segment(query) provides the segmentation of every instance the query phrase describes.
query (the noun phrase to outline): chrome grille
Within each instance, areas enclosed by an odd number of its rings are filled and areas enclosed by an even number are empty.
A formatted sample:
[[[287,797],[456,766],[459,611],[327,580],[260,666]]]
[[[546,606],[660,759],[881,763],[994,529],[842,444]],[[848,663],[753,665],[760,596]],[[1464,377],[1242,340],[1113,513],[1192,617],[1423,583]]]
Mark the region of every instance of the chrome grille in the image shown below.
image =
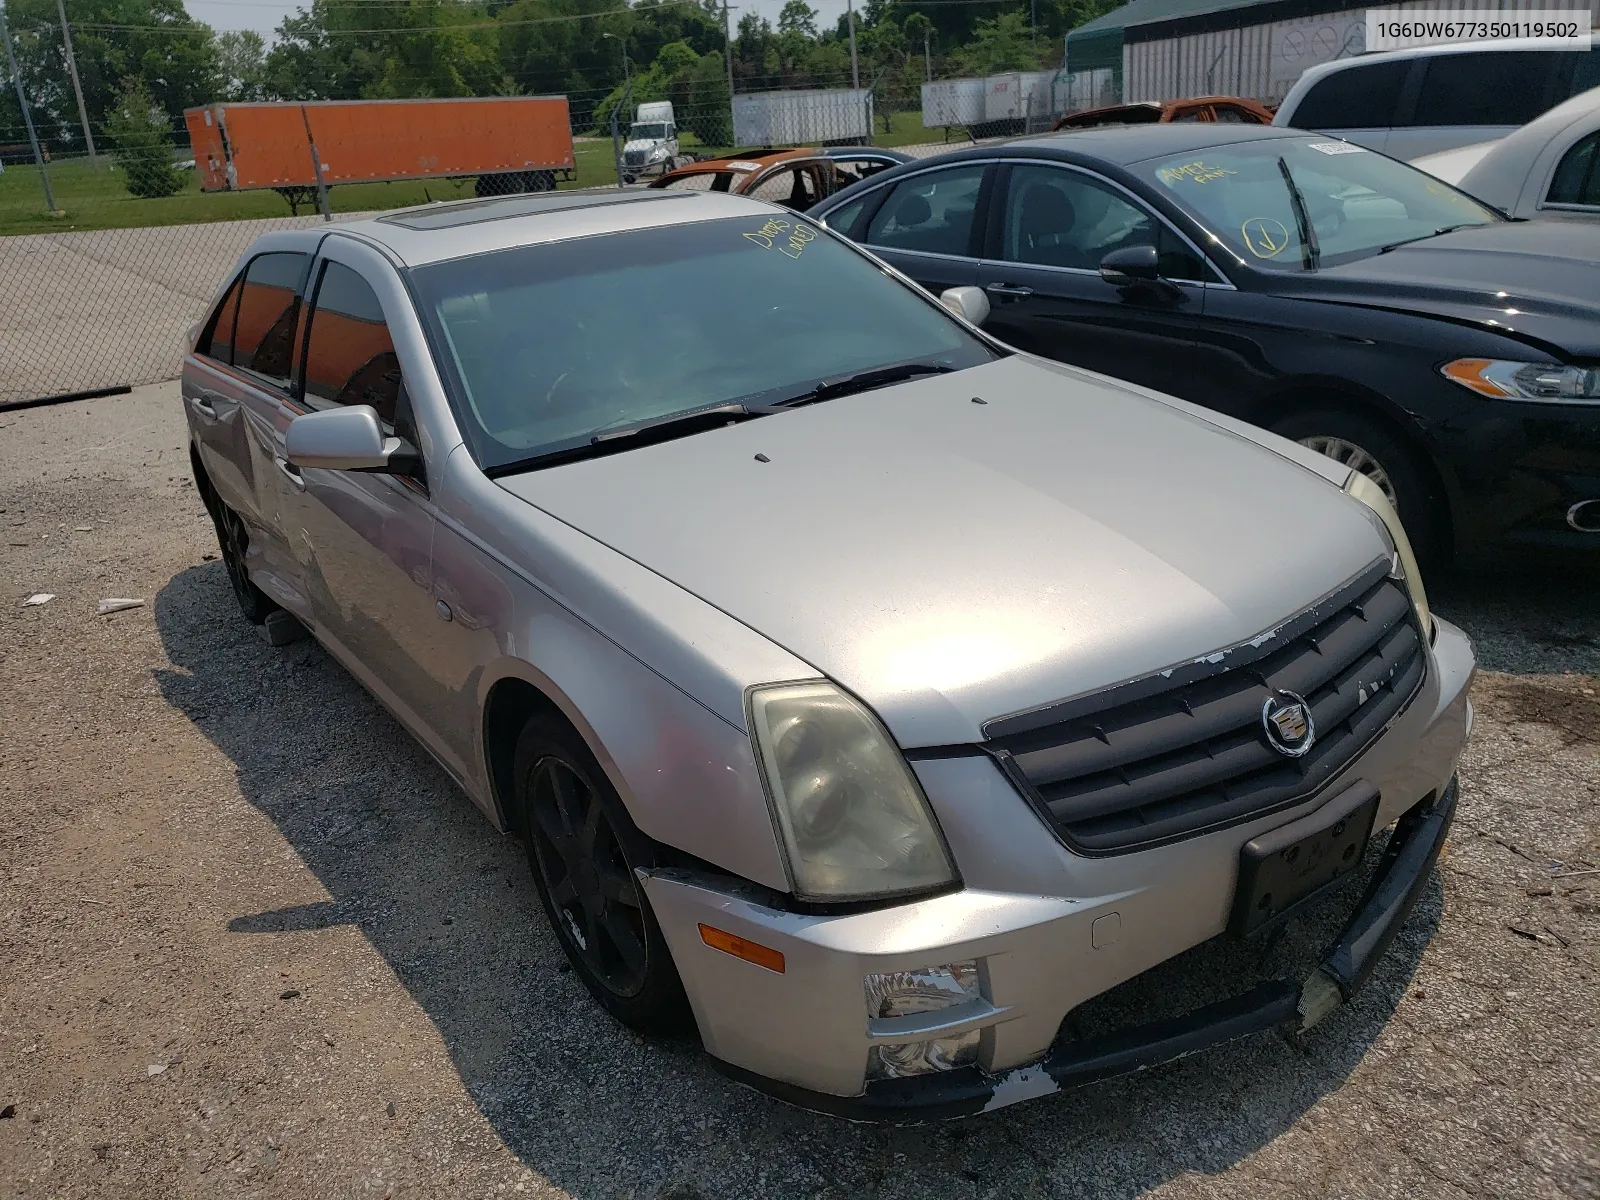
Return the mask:
[[[643,150],[626,150],[624,153],[624,165],[632,167],[636,167],[644,165],[647,159],[647,152]]]
[[[1398,715],[1422,683],[1426,659],[1424,642],[1403,584],[1388,577],[1387,564],[1380,564],[1267,636],[1162,675],[1137,680],[1100,694],[989,722],[985,741],[1017,786],[1047,812],[1068,844],[1087,853],[1116,853],[1173,841],[1290,806],[1316,790],[1346,766]],[[1263,728],[1263,706],[1279,689],[1302,695],[1311,706],[1317,735],[1311,750],[1301,758],[1289,758],[1270,747]]]

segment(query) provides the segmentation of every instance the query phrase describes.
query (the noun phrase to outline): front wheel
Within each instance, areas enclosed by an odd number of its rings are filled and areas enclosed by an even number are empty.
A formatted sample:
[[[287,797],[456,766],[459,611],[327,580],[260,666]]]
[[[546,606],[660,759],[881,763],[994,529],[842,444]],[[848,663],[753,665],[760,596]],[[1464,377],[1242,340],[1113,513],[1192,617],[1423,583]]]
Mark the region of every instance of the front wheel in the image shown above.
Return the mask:
[[[1442,498],[1436,495],[1425,467],[1399,437],[1379,423],[1359,415],[1335,409],[1298,411],[1274,425],[1273,431],[1367,476],[1381,489],[1397,511],[1420,561],[1436,564],[1445,554],[1444,523],[1440,515]]]
[[[634,826],[611,785],[580,738],[563,723],[549,716],[531,718],[519,738],[515,759],[516,794],[523,817],[530,865],[548,919],[572,966],[596,1000],[623,1024],[645,1033],[680,1032],[689,1024],[688,1004],[669,950],[634,870],[654,865],[652,844]]]
[[[267,618],[278,606],[258,587],[250,580],[246,566],[249,541],[248,529],[241,517],[218,500],[212,513],[224,565],[236,599],[246,619],[257,625],[263,624]]]

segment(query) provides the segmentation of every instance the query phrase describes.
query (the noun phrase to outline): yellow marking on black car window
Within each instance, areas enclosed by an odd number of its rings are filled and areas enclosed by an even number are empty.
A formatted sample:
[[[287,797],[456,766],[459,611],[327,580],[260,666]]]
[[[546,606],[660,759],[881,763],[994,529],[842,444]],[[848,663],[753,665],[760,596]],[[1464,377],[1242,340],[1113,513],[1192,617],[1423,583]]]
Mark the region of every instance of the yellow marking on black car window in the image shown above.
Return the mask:
[[[1160,168],[1157,173],[1159,179],[1164,183],[1170,185],[1186,179],[1197,184],[1204,184],[1228,176],[1237,175],[1237,171],[1213,165],[1206,164],[1203,160],[1195,160],[1188,163]]]
[[[1246,246],[1257,258],[1268,259],[1273,258],[1287,248],[1290,239],[1287,228],[1275,219],[1258,217],[1248,219],[1241,225],[1241,233]]]

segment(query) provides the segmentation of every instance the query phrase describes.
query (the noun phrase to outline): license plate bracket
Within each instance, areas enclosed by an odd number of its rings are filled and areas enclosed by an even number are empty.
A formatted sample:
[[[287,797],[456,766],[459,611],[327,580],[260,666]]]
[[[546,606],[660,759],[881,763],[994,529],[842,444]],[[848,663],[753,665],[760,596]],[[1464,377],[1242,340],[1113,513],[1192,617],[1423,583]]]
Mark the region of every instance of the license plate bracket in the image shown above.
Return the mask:
[[[1237,935],[1249,935],[1276,924],[1357,867],[1369,839],[1379,803],[1377,787],[1360,780],[1308,816],[1259,835],[1241,848],[1238,881],[1230,929]]]

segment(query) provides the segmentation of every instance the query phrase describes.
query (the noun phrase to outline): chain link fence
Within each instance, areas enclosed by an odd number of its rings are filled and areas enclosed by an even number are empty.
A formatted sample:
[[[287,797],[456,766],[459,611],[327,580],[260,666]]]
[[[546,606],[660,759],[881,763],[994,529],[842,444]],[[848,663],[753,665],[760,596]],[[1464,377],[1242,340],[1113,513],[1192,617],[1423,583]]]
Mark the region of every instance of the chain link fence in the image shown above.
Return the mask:
[[[130,193],[128,172],[107,156],[52,156],[46,164],[54,213],[47,210],[42,174],[24,145],[0,157],[0,406],[130,387],[174,378],[180,369],[183,334],[202,317],[215,289],[251,243],[264,233],[323,223],[315,212],[294,216],[285,198],[269,190],[202,194],[182,146],[174,167],[185,182],[175,195],[142,199]],[[665,161],[628,163],[630,121],[620,121],[615,151],[605,128],[574,131],[575,178],[566,188],[645,186],[671,164],[762,146],[882,143],[889,127],[903,150],[920,155],[949,150],[949,130],[923,127],[919,112],[877,113],[870,91],[838,90],[740,94],[731,111],[727,103],[675,106],[675,151]],[[475,178],[341,186],[330,190],[334,221],[415,204],[471,198],[480,192]]]

